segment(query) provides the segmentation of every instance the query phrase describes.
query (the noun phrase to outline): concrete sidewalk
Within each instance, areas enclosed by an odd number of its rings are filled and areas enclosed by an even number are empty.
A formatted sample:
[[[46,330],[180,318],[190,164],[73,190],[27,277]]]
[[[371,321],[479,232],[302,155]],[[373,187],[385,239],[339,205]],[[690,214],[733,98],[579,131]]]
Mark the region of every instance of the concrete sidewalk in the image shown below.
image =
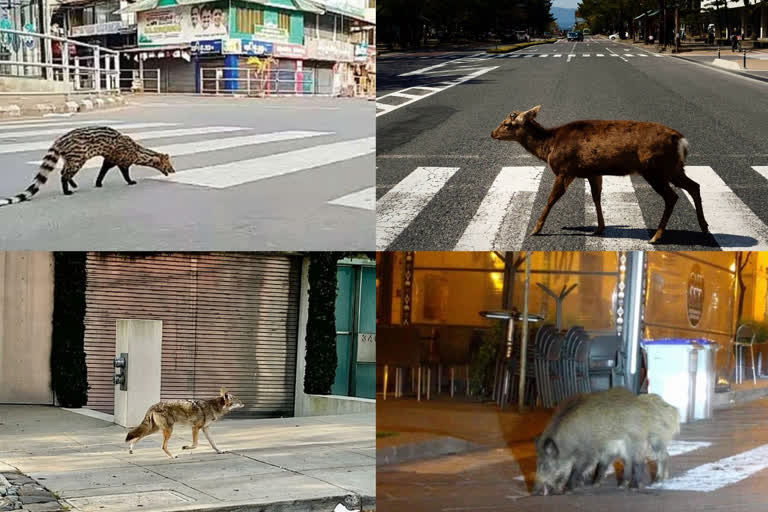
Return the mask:
[[[31,477],[58,496],[63,505],[79,511],[176,510],[262,510],[266,511],[333,510],[342,502],[348,510],[375,509],[375,475],[374,414],[272,419],[222,419],[209,429],[223,454],[215,454],[202,435],[195,452],[182,451],[181,446],[189,443],[192,434],[188,427],[176,428],[167,446],[177,459],[169,460],[160,449],[162,436],[155,434],[138,443],[133,455],[129,455],[124,439],[127,430],[111,423],[53,407],[35,406],[0,406],[0,472],[18,471]]]

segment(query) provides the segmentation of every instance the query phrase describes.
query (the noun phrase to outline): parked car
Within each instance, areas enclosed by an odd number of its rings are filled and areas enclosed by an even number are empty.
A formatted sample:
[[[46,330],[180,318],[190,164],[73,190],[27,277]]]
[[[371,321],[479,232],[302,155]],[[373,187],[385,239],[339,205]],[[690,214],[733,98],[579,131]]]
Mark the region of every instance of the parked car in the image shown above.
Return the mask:
[[[609,35],[609,39],[611,40],[615,40],[620,39],[620,35],[618,33],[614,33],[614,34]]]
[[[571,31],[567,33],[567,41],[578,41],[579,39],[579,33],[577,32]]]

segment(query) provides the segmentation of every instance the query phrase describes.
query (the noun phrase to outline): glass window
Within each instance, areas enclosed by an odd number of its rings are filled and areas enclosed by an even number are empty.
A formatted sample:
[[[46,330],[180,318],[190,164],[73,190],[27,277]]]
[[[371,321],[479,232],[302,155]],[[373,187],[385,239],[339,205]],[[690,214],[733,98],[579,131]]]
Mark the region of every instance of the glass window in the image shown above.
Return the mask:
[[[291,18],[290,14],[280,12],[278,15],[278,28],[285,30],[290,32],[290,24]]]
[[[236,8],[236,29],[238,33],[253,34],[256,26],[259,25],[263,25],[263,10],[256,8]]]

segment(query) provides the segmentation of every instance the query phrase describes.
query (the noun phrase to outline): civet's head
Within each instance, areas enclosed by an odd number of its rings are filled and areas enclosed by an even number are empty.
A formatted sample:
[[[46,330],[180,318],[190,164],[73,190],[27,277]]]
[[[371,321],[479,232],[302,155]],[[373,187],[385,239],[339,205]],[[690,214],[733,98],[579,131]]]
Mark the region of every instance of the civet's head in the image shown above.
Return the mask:
[[[491,137],[498,140],[515,141],[520,141],[523,135],[527,133],[526,124],[534,120],[542,105],[540,105],[523,112],[514,111],[507,116],[496,129],[492,132]]]
[[[162,153],[157,156],[155,167],[162,173],[167,176],[169,174],[176,172],[171,162],[169,154]]]
[[[220,390],[220,395],[224,400],[224,409],[227,411],[244,407],[244,403],[234,395],[222,387]]]

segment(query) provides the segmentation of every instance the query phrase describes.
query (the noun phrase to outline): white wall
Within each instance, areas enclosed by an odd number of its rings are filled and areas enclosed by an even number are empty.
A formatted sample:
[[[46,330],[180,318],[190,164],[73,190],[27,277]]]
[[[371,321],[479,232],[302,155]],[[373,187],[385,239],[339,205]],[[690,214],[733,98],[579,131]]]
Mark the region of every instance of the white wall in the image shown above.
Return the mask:
[[[54,272],[52,252],[0,252],[0,403],[53,404],[53,394],[50,387],[50,364],[52,325]]]

